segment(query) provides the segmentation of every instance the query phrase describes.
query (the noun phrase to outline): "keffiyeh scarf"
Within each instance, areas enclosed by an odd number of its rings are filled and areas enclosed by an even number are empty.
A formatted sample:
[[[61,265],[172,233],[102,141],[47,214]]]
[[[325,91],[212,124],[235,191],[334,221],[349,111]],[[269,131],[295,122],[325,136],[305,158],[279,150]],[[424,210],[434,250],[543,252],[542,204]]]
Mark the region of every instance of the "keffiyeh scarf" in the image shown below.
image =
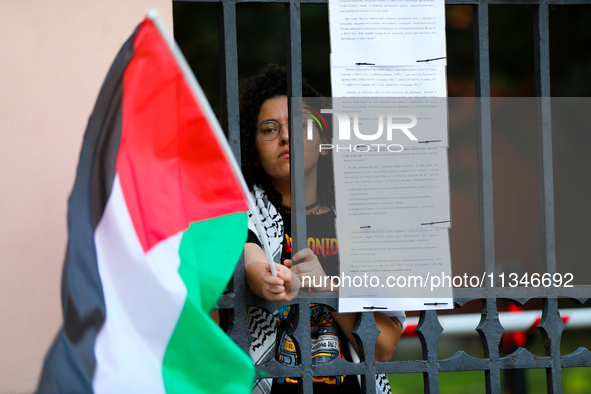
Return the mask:
[[[249,353],[255,365],[265,364],[274,357],[278,339],[278,310],[271,313],[262,308],[249,306],[247,320],[250,333],[254,339],[250,346]],[[270,249],[274,262],[280,263],[284,233],[283,221],[277,209],[270,203],[263,190],[255,185],[253,194],[259,217],[269,242]],[[259,394],[270,394],[272,386],[273,379],[256,379],[252,393]],[[391,389],[386,375],[380,373],[376,378],[376,388],[378,394],[391,394]],[[252,217],[252,213],[249,209],[248,216],[248,228],[260,238]],[[354,358],[358,358],[353,347],[349,346]]]

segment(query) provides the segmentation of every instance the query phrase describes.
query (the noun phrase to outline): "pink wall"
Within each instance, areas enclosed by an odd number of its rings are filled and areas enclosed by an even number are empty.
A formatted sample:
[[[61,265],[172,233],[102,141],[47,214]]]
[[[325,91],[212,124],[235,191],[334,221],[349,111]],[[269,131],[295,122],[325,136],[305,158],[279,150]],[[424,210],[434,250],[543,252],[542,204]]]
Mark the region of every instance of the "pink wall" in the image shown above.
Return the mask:
[[[44,356],[61,323],[60,279],[66,243],[66,202],[72,188],[83,133],[101,84],[117,52],[150,7],[158,7],[168,27],[172,30],[172,0],[106,0],[98,2],[69,0],[55,0],[47,2],[20,0],[3,2],[0,6],[0,335],[0,393],[28,393],[35,389]]]

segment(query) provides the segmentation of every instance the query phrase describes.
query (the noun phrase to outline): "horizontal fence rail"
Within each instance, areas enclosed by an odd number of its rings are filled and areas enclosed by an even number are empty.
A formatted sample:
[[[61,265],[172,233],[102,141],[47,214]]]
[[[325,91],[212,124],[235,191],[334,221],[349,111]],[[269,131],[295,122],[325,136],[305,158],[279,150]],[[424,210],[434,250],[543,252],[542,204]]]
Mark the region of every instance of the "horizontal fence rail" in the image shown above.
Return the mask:
[[[307,309],[310,302],[322,303],[337,310],[337,299],[316,293],[289,303],[302,311],[294,336],[300,357],[296,366],[287,366],[275,361],[257,367],[258,377],[301,377],[301,393],[312,394],[312,376],[360,375],[363,393],[375,393],[375,373],[423,373],[424,393],[439,393],[439,373],[457,371],[485,371],[486,393],[501,393],[501,370],[530,369],[546,369],[547,393],[562,393],[562,368],[591,367],[591,352],[583,347],[567,355],[560,354],[560,341],[565,326],[559,314],[557,298],[562,297],[572,299],[582,304],[591,298],[591,286],[522,288],[488,287],[454,289],[455,307],[461,307],[472,300],[482,300],[481,321],[474,329],[481,336],[484,358],[477,358],[460,351],[448,359],[438,359],[438,347],[442,329],[435,311],[421,311],[416,330],[422,346],[423,360],[374,362],[374,350],[377,331],[373,314],[362,314],[354,331],[360,348],[360,363],[352,363],[339,359],[327,364],[312,365],[310,354],[310,332]],[[475,94],[479,97],[478,118],[478,173],[480,260],[481,272],[496,274],[494,230],[491,124],[490,94],[489,19],[489,5],[534,5],[534,44],[536,93],[538,97],[550,97],[549,44],[549,5],[564,5],[591,4],[590,0],[446,0],[446,5],[474,5]],[[218,4],[222,101],[222,124],[236,157],[240,161],[236,5],[240,3],[285,3],[289,88],[294,97],[300,97],[302,76],[301,53],[300,4],[327,4],[327,0],[172,0],[176,2],[209,3]],[[538,136],[538,172],[542,262],[542,273],[556,273],[556,249],[555,242],[551,114],[549,102],[542,99],[537,112]],[[499,319],[498,299],[507,299],[520,306],[533,299],[543,299],[542,317],[538,327],[544,339],[546,356],[534,355],[523,347],[501,358],[499,348],[504,329]],[[272,312],[280,306],[245,293],[244,264],[240,262],[226,293],[218,302],[219,308],[230,311],[228,334],[243,350],[248,351],[252,339],[246,326],[247,306],[258,306]],[[305,234],[305,200],[303,184],[303,149],[292,148],[292,190],[301,191],[292,202],[294,214],[292,234]],[[290,136],[293,144],[304,146],[301,134]],[[290,125],[300,124],[301,120],[290,119]],[[305,241],[305,236],[296,236],[294,240]],[[306,245],[295,245],[297,251]]]

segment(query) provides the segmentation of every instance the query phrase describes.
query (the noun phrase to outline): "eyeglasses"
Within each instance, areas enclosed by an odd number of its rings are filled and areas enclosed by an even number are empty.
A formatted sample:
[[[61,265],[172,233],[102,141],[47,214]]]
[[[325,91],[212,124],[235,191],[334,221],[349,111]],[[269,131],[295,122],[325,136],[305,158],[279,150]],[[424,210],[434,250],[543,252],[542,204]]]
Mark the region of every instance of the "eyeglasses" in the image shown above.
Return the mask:
[[[268,120],[261,123],[257,128],[257,132],[260,138],[266,141],[272,141],[276,139],[280,135],[281,131],[281,126],[288,125],[288,122],[279,124],[278,122],[272,120]],[[303,130],[303,136],[306,137],[308,128],[307,126],[306,119],[304,119]]]

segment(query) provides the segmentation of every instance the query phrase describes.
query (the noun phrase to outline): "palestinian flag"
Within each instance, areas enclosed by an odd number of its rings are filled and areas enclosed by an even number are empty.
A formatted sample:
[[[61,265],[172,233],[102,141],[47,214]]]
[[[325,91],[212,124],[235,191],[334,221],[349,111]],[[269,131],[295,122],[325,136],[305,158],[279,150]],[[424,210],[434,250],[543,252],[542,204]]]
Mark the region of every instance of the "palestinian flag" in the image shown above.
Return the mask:
[[[69,240],[62,281],[62,291],[64,324],[47,355],[38,388],[39,393],[184,393],[246,393],[251,391],[255,375],[253,363],[209,317],[237,264],[247,236],[247,203],[238,178],[226,154],[228,144],[218,139],[219,125],[212,120],[211,110],[195,91],[180,67],[168,37],[163,38],[158,20],[146,18],[120,51],[105,80],[85,134],[75,183],[68,207]]]

